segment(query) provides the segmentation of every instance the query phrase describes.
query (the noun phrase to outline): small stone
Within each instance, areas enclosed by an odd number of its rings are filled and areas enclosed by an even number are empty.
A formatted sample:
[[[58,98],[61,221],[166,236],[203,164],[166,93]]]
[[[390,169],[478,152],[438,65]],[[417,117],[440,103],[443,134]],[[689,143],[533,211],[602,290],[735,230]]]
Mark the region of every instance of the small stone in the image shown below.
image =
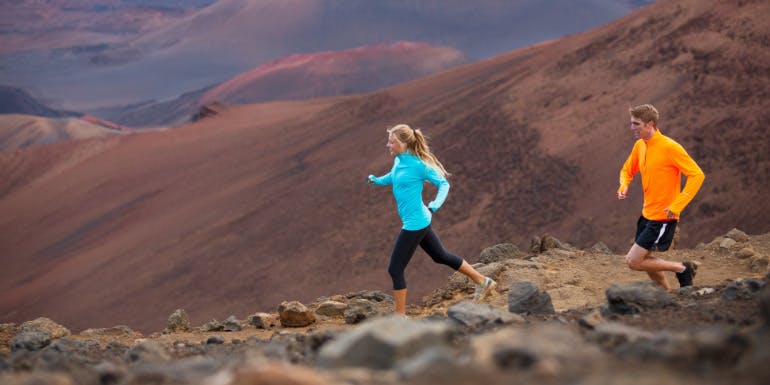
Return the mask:
[[[765,272],[770,264],[770,261],[767,256],[755,255],[750,258],[749,268],[752,272],[759,273]]]
[[[495,308],[488,304],[480,304],[467,301],[463,301],[448,308],[447,313],[448,318],[460,325],[470,330],[481,330],[488,326],[515,323],[523,323],[524,319],[521,316],[504,311],[504,310]]]
[[[226,339],[222,336],[215,335],[217,336],[211,336],[206,340],[206,344],[224,344],[225,340]]]
[[[165,348],[159,343],[155,341],[143,339],[140,343],[133,347],[126,353],[128,357],[128,362],[136,362],[140,361],[147,362],[153,362],[151,363],[168,361],[171,358]]]
[[[281,325],[288,327],[302,327],[307,326],[315,322],[315,317],[312,312],[303,304],[297,301],[284,301],[279,305],[278,309]]]
[[[691,294],[694,296],[702,296],[714,293],[715,291],[715,289],[710,287],[705,287],[707,288],[701,288]]]
[[[729,250],[737,243],[734,239],[730,238],[725,238],[719,243],[719,248],[721,251],[725,251]]]
[[[21,350],[33,351],[41,349],[47,346],[51,343],[50,335],[41,330],[23,330],[14,336],[11,342],[11,350],[15,352]]]
[[[530,245],[529,249],[530,253],[534,254],[538,254],[542,251],[541,246],[542,246],[542,242],[541,238],[537,236],[533,236],[530,241]]]
[[[611,284],[609,288],[605,291],[609,310],[615,313],[622,314],[634,314],[639,313],[646,309],[653,308],[659,308],[676,304],[669,294],[659,286],[651,282],[646,281],[621,284]]]
[[[604,318],[600,309],[594,309],[594,310],[582,317],[579,321],[579,325],[592,330],[602,323],[606,322],[605,318]]]
[[[218,331],[223,331],[224,327],[221,322],[217,321],[216,319],[212,319],[212,320],[205,324],[201,327],[202,330],[207,332]]]
[[[328,300],[321,303],[315,311],[319,315],[327,316],[332,317],[343,317],[347,306],[345,303],[329,300]]]
[[[590,251],[597,253],[604,254],[613,254],[612,250],[603,242],[600,241],[596,243],[590,248]]]
[[[187,314],[182,308],[176,310],[170,315],[168,319],[166,328],[163,332],[187,332],[191,331],[191,327],[189,318]]]
[[[749,246],[743,248],[735,253],[735,257],[739,259],[746,259],[751,257],[755,255],[755,252],[751,246]]]
[[[260,329],[269,329],[274,327],[278,325],[278,318],[275,314],[263,313],[259,312],[261,313],[256,313],[248,317],[248,323]]]
[[[240,321],[233,315],[232,315],[226,319],[223,323],[223,330],[231,332],[238,331],[242,330]]]
[[[723,299],[732,301],[737,299],[748,300],[756,298],[761,289],[765,286],[765,281],[758,279],[739,279],[729,284],[722,290],[721,295]]]
[[[508,312],[522,314],[522,313],[537,314],[555,314],[550,295],[548,293],[539,291],[538,287],[533,282],[512,282],[509,288],[508,295]]]
[[[503,261],[509,259],[514,259],[521,258],[525,255],[516,246],[510,243],[502,243],[504,244],[499,244],[483,249],[477,262],[486,264]]]
[[[126,325],[119,325],[109,328],[103,328],[87,329],[80,332],[80,335],[85,336],[132,336],[135,332]]]
[[[734,228],[728,232],[725,236],[726,237],[734,240],[737,242],[745,242],[749,241],[750,237],[744,232],[735,228]]]
[[[49,345],[54,340],[70,335],[70,331],[66,328],[45,317],[41,317],[34,320],[25,322],[19,327],[19,331],[13,338],[11,342],[11,351],[22,350],[37,350]]]
[[[25,322],[21,324],[21,330],[40,330],[44,331],[48,334],[51,339],[55,339],[67,336],[71,334],[69,330],[65,327],[45,317],[41,317],[34,320]]]
[[[352,299],[343,314],[346,324],[357,324],[378,314],[374,302],[364,299]]]
[[[543,251],[549,250],[552,249],[565,249],[566,247],[559,240],[554,237],[550,235],[545,235],[542,240],[541,249]]]

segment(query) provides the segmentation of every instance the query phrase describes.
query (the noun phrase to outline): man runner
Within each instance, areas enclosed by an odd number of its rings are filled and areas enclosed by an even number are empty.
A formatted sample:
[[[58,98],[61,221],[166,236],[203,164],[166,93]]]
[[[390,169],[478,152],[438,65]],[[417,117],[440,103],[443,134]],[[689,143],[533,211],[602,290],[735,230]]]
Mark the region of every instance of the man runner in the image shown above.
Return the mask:
[[[659,112],[649,103],[628,109],[631,117],[630,128],[637,140],[630,155],[625,162],[620,172],[620,185],[616,196],[621,200],[627,197],[628,187],[637,172],[641,173],[644,198],[642,214],[638,220],[635,242],[626,256],[626,262],[632,270],[645,271],[651,279],[667,290],[671,289],[663,272],[674,271],[681,287],[691,286],[698,267],[691,261],[673,262],[661,259],[652,255],[653,251],[666,251],[671,244],[680,214],[685,207],[693,198],[700,188],[706,176],[700,168],[679,143],[664,135],[658,129]],[[687,179],[684,189],[680,191],[682,173]]]

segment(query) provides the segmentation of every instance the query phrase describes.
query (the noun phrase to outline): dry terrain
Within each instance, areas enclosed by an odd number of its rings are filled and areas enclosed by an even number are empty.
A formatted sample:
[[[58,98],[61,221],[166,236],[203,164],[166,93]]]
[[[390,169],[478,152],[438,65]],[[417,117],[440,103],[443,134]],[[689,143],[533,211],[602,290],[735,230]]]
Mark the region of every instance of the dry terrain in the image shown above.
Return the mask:
[[[238,314],[272,308],[285,299],[308,301],[330,293],[391,289],[386,271],[391,245],[400,227],[390,190],[366,185],[365,175],[386,173],[392,162],[385,149],[385,128],[403,122],[422,128],[452,175],[450,196],[432,223],[447,248],[475,263],[482,248],[507,241],[524,249],[533,235],[550,235],[583,249],[603,240],[617,256],[627,250],[641,206],[641,186],[636,180],[626,201],[615,199],[619,170],[634,142],[628,128],[627,107],[651,101],[662,110],[661,131],[683,144],[707,175],[702,189],[682,215],[681,248],[692,248],[735,227],[755,235],[770,231],[766,193],[770,184],[770,159],[765,147],[770,114],[767,105],[770,87],[770,4],[766,1],[716,1],[674,0],[659,2],[597,29],[516,51],[371,94],[293,102],[278,102],[231,107],[216,117],[171,130],[46,145],[0,154],[0,322],[19,322],[46,315],[75,329],[126,324],[143,332],[162,329],[166,315],[181,307],[189,310],[192,322],[199,325],[213,315]],[[584,282],[585,303],[595,303],[603,288],[592,283],[592,273],[606,283],[609,277],[555,264],[547,270],[521,271],[563,289],[554,293],[556,304],[577,283]],[[419,251],[406,271],[412,303],[444,283],[447,273]],[[621,258],[578,256],[579,265],[609,263],[601,271],[623,270]],[[703,280],[720,265],[705,254]],[[625,271],[609,281],[634,276]],[[426,200],[436,192],[428,186]]]

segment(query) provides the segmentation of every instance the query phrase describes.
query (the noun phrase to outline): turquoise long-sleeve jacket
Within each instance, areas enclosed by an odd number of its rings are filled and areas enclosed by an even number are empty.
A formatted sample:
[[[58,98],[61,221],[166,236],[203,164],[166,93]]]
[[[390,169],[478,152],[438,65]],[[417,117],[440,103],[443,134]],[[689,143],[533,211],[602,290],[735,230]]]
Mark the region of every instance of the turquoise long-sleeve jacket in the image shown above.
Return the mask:
[[[393,194],[397,204],[399,215],[402,221],[404,230],[415,231],[427,227],[431,222],[432,212],[436,212],[442,205],[446,199],[450,186],[445,177],[433,167],[420,160],[417,156],[407,151],[395,157],[393,166],[389,173],[380,177],[371,175],[367,178],[375,185],[392,185]],[[426,206],[422,199],[423,185],[426,180],[438,187],[436,198]]]

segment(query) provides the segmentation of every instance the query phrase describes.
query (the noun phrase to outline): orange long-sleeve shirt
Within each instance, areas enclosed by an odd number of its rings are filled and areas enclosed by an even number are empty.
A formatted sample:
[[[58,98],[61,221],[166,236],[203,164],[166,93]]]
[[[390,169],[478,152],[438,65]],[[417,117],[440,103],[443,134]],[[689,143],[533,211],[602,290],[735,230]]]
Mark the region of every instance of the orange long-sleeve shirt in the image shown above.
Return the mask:
[[[637,140],[631,153],[624,164],[620,172],[620,191],[629,185],[637,172],[641,172],[644,195],[644,202],[642,215],[649,220],[663,221],[667,220],[666,208],[676,215],[677,221],[681,212],[693,198],[700,188],[705,178],[704,173],[696,163],[688,154],[680,144],[656,130],[649,140]],[[687,180],[684,188],[680,192],[681,180],[681,174],[687,175]]]

